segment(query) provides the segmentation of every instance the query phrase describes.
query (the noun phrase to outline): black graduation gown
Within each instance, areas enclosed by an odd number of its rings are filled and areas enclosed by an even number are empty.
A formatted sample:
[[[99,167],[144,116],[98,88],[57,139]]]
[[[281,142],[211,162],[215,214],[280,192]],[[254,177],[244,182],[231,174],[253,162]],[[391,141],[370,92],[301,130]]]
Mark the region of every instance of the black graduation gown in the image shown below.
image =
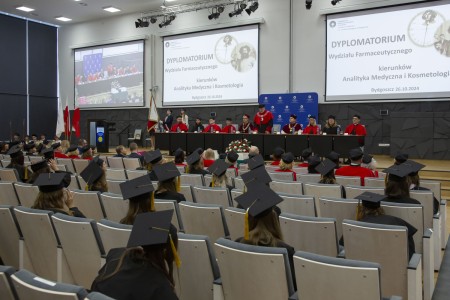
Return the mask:
[[[153,181],[158,181],[158,179],[154,171],[152,171],[154,170],[150,171],[149,176],[152,182]]]
[[[117,274],[99,282],[94,281],[91,288],[92,291],[96,291],[118,300],[136,300],[140,299],[155,300],[176,300],[178,299],[169,281],[163,272],[150,264],[143,265],[143,264],[132,260],[128,254],[123,261],[123,265]],[[99,274],[111,274],[115,269],[121,256],[124,252],[126,248],[116,248],[109,251],[106,260],[106,264],[100,269]]]
[[[76,207],[71,207],[73,208],[69,208],[69,209],[73,214],[74,217],[86,218],[86,216]],[[69,215],[66,211],[55,208],[49,208],[44,210],[50,210],[51,211],[55,213],[59,213],[67,215]]]
[[[184,195],[180,193],[169,191],[158,193],[157,191],[154,196],[155,199],[174,200],[176,200],[178,204],[179,203],[182,201],[187,201]]]
[[[438,200],[434,196],[433,207],[433,214],[435,214],[439,212],[440,204]],[[417,190],[430,191],[430,189],[418,186],[416,186],[410,190]]]
[[[140,160],[141,166],[144,162],[144,158],[143,156],[136,153],[131,153],[126,157],[131,158],[137,158]]]
[[[338,127],[328,127],[330,128],[324,127],[323,130],[324,133],[330,134],[337,135],[337,131]]]
[[[190,165],[189,167],[189,171],[188,169],[189,173],[187,174],[196,174],[205,175],[210,174],[207,170],[201,169],[191,169]]]

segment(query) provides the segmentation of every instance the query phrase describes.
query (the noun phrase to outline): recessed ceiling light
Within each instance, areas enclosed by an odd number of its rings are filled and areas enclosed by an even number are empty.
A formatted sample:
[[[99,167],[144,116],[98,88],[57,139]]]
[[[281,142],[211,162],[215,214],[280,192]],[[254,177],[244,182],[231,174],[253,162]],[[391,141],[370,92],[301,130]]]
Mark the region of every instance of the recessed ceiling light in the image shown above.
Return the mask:
[[[15,8],[22,11],[29,12],[34,11],[35,9],[23,6],[19,6],[21,7],[17,7]]]
[[[110,7],[104,7],[103,10],[113,13],[121,11],[121,10],[112,6],[108,6]]]
[[[57,18],[57,20],[65,22],[72,21],[72,19],[66,17],[60,16],[62,17],[55,17],[56,20]]]

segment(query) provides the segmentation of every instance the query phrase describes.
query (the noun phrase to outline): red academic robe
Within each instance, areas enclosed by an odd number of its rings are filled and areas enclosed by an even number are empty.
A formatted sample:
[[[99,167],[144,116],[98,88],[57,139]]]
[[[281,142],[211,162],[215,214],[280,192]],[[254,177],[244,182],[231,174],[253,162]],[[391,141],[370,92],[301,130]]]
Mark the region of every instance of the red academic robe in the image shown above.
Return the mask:
[[[273,161],[270,165],[277,166],[279,166],[280,162],[280,160],[275,160],[277,161]]]
[[[293,170],[285,170],[277,169],[279,170],[275,170],[275,172],[292,172],[293,174],[294,181],[297,181],[296,174]]]
[[[221,130],[220,126],[219,126],[216,124],[211,125],[211,124],[209,125],[205,128],[203,132],[205,133],[212,132],[218,132],[216,131],[220,132]]]
[[[273,116],[271,112],[266,110],[263,113],[257,112],[254,118],[254,123],[259,133],[271,133],[273,124]]]
[[[286,134],[292,134],[297,133],[300,129],[301,131],[302,127],[301,124],[296,123],[295,125],[287,124],[284,127],[283,125],[282,131]]]
[[[316,124],[316,126],[312,126],[308,125],[303,131],[303,134],[307,134],[318,135],[319,133],[319,128]]]
[[[215,160],[204,159],[204,166],[205,168],[210,167],[213,163],[214,165]]]
[[[234,133],[236,132],[236,128],[232,125],[227,125],[229,126],[225,126],[222,130],[222,133]]]
[[[71,155],[67,157],[70,157],[68,158],[75,159],[79,159],[81,158],[77,155]]]
[[[372,170],[362,167],[359,165],[352,165],[348,166],[345,166],[340,168],[335,171],[335,175],[340,176],[359,176],[361,179],[361,186],[364,186],[364,178],[369,177],[375,177],[375,175],[372,171]]]
[[[69,158],[68,156],[60,152],[56,152],[55,150],[54,155],[54,157],[57,158]]]
[[[252,133],[255,129],[255,127],[250,123],[246,123],[248,124],[241,123],[241,125],[239,127],[239,132],[242,133]]]
[[[172,124],[171,131],[172,132],[180,132],[185,131],[183,132],[188,132],[188,126],[187,128],[186,124],[182,123],[177,123],[173,125]]]
[[[299,163],[298,167],[307,167],[310,165],[306,162],[304,162],[300,164]]]
[[[354,125],[355,124],[351,124],[346,127],[345,132],[346,133],[350,135],[359,135],[366,136],[367,134],[367,130],[366,132],[365,126],[364,126],[360,124]]]

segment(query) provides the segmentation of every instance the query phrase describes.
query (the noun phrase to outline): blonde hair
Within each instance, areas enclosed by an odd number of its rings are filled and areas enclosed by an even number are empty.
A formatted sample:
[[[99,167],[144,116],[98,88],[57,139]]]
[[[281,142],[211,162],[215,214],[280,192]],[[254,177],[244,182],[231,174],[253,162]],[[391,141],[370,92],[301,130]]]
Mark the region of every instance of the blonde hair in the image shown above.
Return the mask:
[[[213,187],[227,187],[228,177],[227,179],[226,171],[223,175],[219,176],[218,176],[214,174],[213,173],[212,178],[214,183]]]
[[[279,164],[279,168],[282,170],[292,170],[293,166],[293,163],[288,163],[290,164],[285,163],[282,159]]]
[[[204,153],[204,159],[208,159],[211,160],[215,158],[214,150],[210,148],[209,148],[205,150]]]
[[[61,152],[64,153],[65,153],[70,146],[70,142],[67,140],[62,140],[61,143]]]

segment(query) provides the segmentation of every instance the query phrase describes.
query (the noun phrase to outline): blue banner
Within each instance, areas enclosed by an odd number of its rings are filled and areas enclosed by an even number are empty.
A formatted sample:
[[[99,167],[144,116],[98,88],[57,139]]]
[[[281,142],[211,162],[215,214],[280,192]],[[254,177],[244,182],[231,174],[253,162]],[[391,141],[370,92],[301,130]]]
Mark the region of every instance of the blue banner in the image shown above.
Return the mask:
[[[302,124],[303,129],[309,124],[308,116],[312,115],[318,118],[318,93],[293,93],[291,94],[261,94],[259,97],[259,104],[265,104],[267,110],[271,111],[274,117],[274,125],[279,123],[281,129],[283,126],[289,123],[289,119],[291,114],[297,115],[297,123]]]

